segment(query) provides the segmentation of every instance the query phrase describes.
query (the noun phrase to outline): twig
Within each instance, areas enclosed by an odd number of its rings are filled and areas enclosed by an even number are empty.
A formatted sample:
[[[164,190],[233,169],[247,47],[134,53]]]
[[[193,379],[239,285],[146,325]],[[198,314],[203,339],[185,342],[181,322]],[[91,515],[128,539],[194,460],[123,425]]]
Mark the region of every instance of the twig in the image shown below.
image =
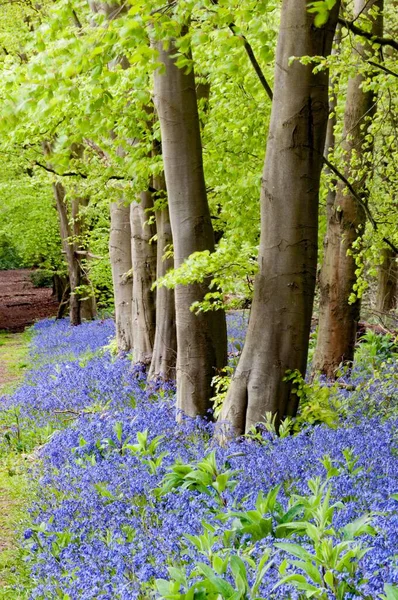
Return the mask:
[[[75,250],[75,254],[83,256],[85,256],[88,258],[103,260],[104,257],[92,254],[91,252],[84,250]]]

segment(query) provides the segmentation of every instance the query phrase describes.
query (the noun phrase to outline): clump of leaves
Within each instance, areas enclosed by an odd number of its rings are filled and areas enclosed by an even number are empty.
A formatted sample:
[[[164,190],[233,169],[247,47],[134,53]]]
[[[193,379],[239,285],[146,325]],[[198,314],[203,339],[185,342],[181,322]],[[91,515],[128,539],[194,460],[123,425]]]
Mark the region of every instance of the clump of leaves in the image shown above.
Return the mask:
[[[333,385],[327,385],[316,378],[310,383],[306,382],[301,374],[298,370],[287,372],[283,380],[292,384],[292,392],[298,396],[300,402],[298,414],[294,422],[293,431],[296,432],[300,430],[302,426],[306,424],[315,425],[324,423],[330,427],[336,427],[340,421],[340,417],[344,411],[343,401],[337,397],[337,384]]]
[[[398,350],[396,341],[390,333],[382,334],[377,333],[371,330],[367,330],[365,334],[361,338],[357,346],[355,357],[356,366],[357,365],[368,372],[374,371],[382,366],[386,362],[395,360],[398,355],[397,350]]]
[[[193,464],[185,464],[178,461],[172,465],[171,470],[166,474],[158,491],[158,495],[162,495],[168,493],[177,488],[192,490],[198,491],[209,496],[215,497],[220,505],[224,506],[226,503],[223,493],[227,490],[233,490],[237,484],[237,480],[233,478],[238,472],[218,466],[217,464],[215,451],[211,451],[203,460]]]

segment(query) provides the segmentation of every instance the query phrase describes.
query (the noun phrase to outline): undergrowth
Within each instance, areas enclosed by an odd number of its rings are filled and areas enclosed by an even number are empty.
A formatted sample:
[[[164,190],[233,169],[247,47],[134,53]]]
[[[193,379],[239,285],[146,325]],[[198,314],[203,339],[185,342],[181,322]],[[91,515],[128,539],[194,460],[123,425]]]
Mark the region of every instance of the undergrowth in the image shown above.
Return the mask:
[[[147,383],[144,368],[112,353],[113,325],[110,321],[87,323],[76,329],[63,322],[44,321],[36,326],[31,355],[37,366],[10,398],[3,400],[1,452],[12,471],[13,458],[34,465],[34,481],[38,482],[36,499],[30,502],[30,519],[20,543],[26,561],[17,584],[11,582],[12,570],[7,570],[9,598],[23,598],[15,585],[29,598],[73,600],[115,599],[216,600],[305,599],[397,599],[398,496],[397,373],[393,346],[376,353],[371,364],[364,357],[350,373],[343,370],[334,386],[318,379],[309,384],[297,373],[287,373],[303,399],[297,420],[284,423],[278,438],[271,418],[243,438],[218,447],[214,424],[188,418],[176,424],[173,383]],[[231,366],[236,361],[244,336],[244,324],[236,315],[229,321]],[[31,583],[23,582],[28,568]]]

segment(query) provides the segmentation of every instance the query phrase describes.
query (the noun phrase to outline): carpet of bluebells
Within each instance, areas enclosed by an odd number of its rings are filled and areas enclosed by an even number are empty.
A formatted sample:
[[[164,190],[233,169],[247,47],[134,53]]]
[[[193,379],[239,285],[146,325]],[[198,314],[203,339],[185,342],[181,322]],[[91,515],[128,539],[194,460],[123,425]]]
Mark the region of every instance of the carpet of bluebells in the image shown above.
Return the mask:
[[[385,584],[398,584],[398,443],[396,410],[398,390],[396,363],[389,363],[369,383],[369,373],[354,373],[355,392],[347,385],[335,391],[345,408],[337,428],[321,424],[304,427],[297,435],[282,438],[267,430],[219,447],[213,425],[198,419],[185,419],[177,425],[174,404],[175,389],[171,383],[147,383],[143,366],[132,366],[128,357],[115,357],[105,348],[115,334],[112,320],[90,322],[72,329],[66,320],[37,323],[31,351],[35,367],[12,397],[2,399],[2,411],[18,411],[20,428],[48,427],[52,431],[48,442],[38,450],[34,478],[40,477],[38,491],[31,509],[32,526],[23,534],[34,585],[31,598],[45,600],[59,597],[63,600],[173,598],[186,597],[154,581],[177,579],[176,589],[184,590],[184,575],[194,581],[204,577],[194,570],[197,564],[211,565],[212,555],[222,553],[223,533],[236,534],[228,552],[243,556],[247,547],[246,576],[250,587],[256,576],[256,566],[267,548],[269,552],[268,566],[256,593],[257,598],[338,598],[329,591],[318,595],[287,581],[276,588],[284,568],[285,579],[297,573],[304,579],[300,565],[288,560],[283,536],[276,537],[271,529],[250,539],[250,528],[237,533],[238,515],[255,509],[259,491],[265,495],[278,486],[278,511],[287,511],[294,497],[307,497],[312,494],[308,484],[331,492],[330,504],[340,501],[333,511],[330,539],[338,544],[341,529],[362,516],[367,524],[358,541],[368,551],[361,557],[343,598],[381,598]],[[191,484],[166,487],[164,483],[177,459],[185,465],[199,465],[213,452],[218,472],[226,474],[219,492],[204,481],[191,479]],[[244,341],[245,320],[237,316],[229,318],[230,353]],[[220,578],[234,586],[237,580],[235,570],[219,568]],[[305,538],[296,538],[306,550],[312,547]],[[207,599],[206,593],[187,597]],[[210,551],[206,551],[204,539],[210,540]],[[242,593],[235,598],[252,598]]]

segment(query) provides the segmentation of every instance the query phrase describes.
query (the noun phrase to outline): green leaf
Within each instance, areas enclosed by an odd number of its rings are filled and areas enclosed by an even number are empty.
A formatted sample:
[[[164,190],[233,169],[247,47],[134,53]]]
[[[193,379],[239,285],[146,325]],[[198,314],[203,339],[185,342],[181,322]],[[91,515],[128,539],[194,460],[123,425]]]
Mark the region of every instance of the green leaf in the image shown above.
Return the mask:
[[[298,544],[292,543],[288,543],[278,542],[274,544],[277,548],[279,548],[299,558],[306,560],[313,560],[314,556]]]
[[[197,565],[198,569],[212,584],[218,593],[219,592],[223,598],[230,598],[234,594],[234,590],[228,582],[221,578],[216,576],[212,569],[207,565],[203,563],[198,563]]]
[[[389,584],[385,584],[384,587],[384,591],[386,595],[386,600],[398,600],[398,586],[393,585]]]
[[[100,495],[104,497],[109,498],[113,500],[117,499],[116,498],[107,488],[105,483],[98,483],[94,484],[94,487],[98,493]]]
[[[376,535],[376,531],[370,524],[373,518],[367,515],[362,516],[344,526],[342,530],[343,534],[345,540],[351,540],[358,536],[366,534],[371,535]]]
[[[275,589],[281,585],[285,583],[291,583],[299,589],[310,592],[318,593],[320,589],[308,583],[304,575],[296,574],[292,574],[282,578],[274,588]]]
[[[122,422],[116,422],[114,426],[114,431],[118,440],[120,444],[122,440],[122,435],[123,427]]]
[[[230,564],[232,572],[235,577],[236,582],[238,574],[244,584],[244,591],[246,591],[248,585],[247,580],[246,567],[244,563],[240,557],[236,555],[232,555],[230,558]]]
[[[287,523],[292,521],[295,516],[300,513],[304,511],[304,505],[302,504],[297,504],[292,507],[278,520],[280,525]]]
[[[324,575],[324,580],[328,586],[332,589],[334,589],[334,575],[332,571],[330,570],[328,570]]]

